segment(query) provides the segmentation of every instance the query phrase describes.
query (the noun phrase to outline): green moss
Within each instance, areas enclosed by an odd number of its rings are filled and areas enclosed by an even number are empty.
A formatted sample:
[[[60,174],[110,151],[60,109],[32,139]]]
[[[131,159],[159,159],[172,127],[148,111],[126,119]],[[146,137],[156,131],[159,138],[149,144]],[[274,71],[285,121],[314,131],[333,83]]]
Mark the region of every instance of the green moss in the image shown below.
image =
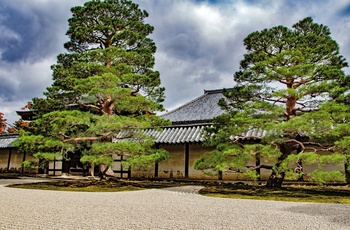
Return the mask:
[[[11,185],[7,187],[28,189],[49,190],[63,191],[82,192],[110,192],[131,191],[140,190],[144,188],[131,185],[120,184],[110,183],[108,184],[104,182],[78,182],[80,183],[75,182],[59,181],[52,182],[46,182],[27,184],[21,184]]]
[[[333,203],[350,204],[350,191],[349,187],[328,187],[306,186],[288,186],[283,188],[277,189],[269,189],[265,187],[261,186],[246,186],[248,185],[240,186],[232,186],[229,185],[225,186],[208,186],[200,191],[201,195],[216,197],[236,199],[245,199],[268,200],[282,201],[299,202]]]
[[[0,174],[0,179],[18,179],[20,178],[16,175],[6,174]]]
[[[273,200],[278,201],[303,202],[328,203],[333,203],[350,204],[350,188],[347,186],[295,186],[290,185],[277,189],[269,189],[264,186],[226,183],[212,182],[161,181],[144,181],[114,180],[110,181],[88,180],[53,180],[54,181],[27,184],[12,185],[8,187],[31,189],[50,190],[63,191],[96,192],[110,192],[133,191],[154,188],[160,188],[189,185],[197,185],[206,186],[199,191],[201,195],[224,198],[237,199]]]

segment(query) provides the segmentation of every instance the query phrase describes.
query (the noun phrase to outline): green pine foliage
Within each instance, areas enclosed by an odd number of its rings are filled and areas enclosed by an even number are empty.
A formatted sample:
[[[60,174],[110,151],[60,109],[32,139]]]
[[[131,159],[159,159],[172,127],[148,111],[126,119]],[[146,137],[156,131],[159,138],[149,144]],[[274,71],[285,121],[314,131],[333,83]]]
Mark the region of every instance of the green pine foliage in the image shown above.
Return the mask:
[[[163,107],[161,103],[164,99],[164,89],[161,85],[160,73],[153,69],[156,45],[149,37],[153,30],[152,26],[144,22],[149,13],[140,9],[137,4],[127,0],[91,0],[80,6],[73,7],[67,34],[70,39],[64,46],[68,52],[58,55],[56,64],[52,65],[53,77],[53,83],[44,93],[45,99],[33,98],[33,110],[36,116],[36,120],[32,122],[26,131],[21,133],[20,140],[17,144],[21,150],[33,155],[46,163],[55,159],[67,159],[68,153],[82,153],[81,161],[86,164],[95,165],[112,166],[115,156],[126,156],[132,164],[151,164],[169,158],[168,153],[153,149],[154,139],[145,135],[140,131],[149,128],[159,128],[169,123],[154,115],[158,111],[162,111]],[[114,137],[121,132],[128,133],[128,135],[118,139]]]
[[[214,119],[214,126],[205,130],[206,144],[210,146],[216,146],[216,150],[201,157],[196,164],[197,169],[208,170],[245,172],[249,174],[256,170],[263,168],[271,170],[271,175],[266,186],[280,186],[284,178],[295,179],[306,179],[324,184],[330,181],[345,181],[346,174],[340,170],[334,172],[321,167],[327,164],[340,164],[340,168],[344,168],[349,158],[349,143],[350,127],[348,122],[350,118],[349,96],[350,78],[344,74],[343,68],[349,66],[339,52],[338,44],[331,38],[329,27],[313,22],[312,18],[308,17],[298,22],[291,29],[284,26],[278,26],[249,34],[243,41],[247,52],[240,64],[240,70],[234,74],[235,87],[224,91],[225,98],[218,103],[228,112]],[[305,174],[302,167],[309,164],[318,164],[317,171]],[[257,157],[261,159],[260,165],[248,166],[248,162],[254,162]],[[321,156],[320,152],[327,153],[327,156]]]

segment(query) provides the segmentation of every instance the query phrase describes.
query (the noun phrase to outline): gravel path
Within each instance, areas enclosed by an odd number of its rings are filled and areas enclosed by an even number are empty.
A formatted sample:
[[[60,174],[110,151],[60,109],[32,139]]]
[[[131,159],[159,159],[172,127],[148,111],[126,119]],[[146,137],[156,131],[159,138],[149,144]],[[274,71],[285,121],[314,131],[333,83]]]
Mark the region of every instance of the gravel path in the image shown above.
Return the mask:
[[[294,229],[316,229],[335,230],[350,229],[350,205],[300,203],[267,201],[228,199],[206,197],[196,194],[201,187],[193,186],[188,186],[180,188],[154,189],[140,191],[108,193],[96,193],[74,192],[32,190],[9,188],[3,185],[14,182],[0,180],[0,225],[0,229],[260,229]]]

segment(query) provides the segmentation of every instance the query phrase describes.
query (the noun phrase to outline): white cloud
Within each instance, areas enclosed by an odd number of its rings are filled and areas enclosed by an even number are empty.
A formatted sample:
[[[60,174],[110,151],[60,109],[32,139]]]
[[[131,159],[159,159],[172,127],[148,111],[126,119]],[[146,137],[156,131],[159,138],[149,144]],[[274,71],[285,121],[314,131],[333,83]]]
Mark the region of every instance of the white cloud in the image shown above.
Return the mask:
[[[339,43],[341,54],[350,59],[350,41],[348,33],[350,25],[350,14],[341,13],[350,6],[349,0],[338,0],[335,5],[334,0],[306,1],[271,0],[263,1],[241,0],[233,0],[219,1],[215,4],[211,4],[207,1],[183,0],[135,0],[141,7],[149,12],[149,17],[145,21],[155,27],[152,37],[157,44],[156,62],[155,69],[160,71],[163,85],[166,89],[166,99],[164,104],[167,109],[172,109],[202,94],[204,89],[215,89],[234,86],[232,74],[238,70],[239,63],[246,51],[243,46],[243,40],[249,33],[278,25],[284,25],[290,27],[295,23],[308,16],[312,16],[315,22],[329,26],[333,37]],[[62,45],[69,39],[64,35],[68,27],[67,19],[71,16],[70,8],[76,5],[82,5],[86,0],[70,1],[33,0],[2,1],[2,5],[15,10],[12,15],[6,16],[0,12],[0,40],[2,35],[31,45],[32,49],[12,50],[19,53],[23,52],[23,59],[12,63],[0,62],[0,79],[6,79],[1,82],[3,88],[0,92],[0,111],[4,112],[6,116],[17,117],[12,114],[33,97],[41,97],[42,93],[51,83],[51,73],[50,66],[56,62],[56,56],[60,53],[65,52]],[[24,41],[22,31],[4,24],[5,17],[13,17],[12,20],[18,20],[16,13],[20,14],[33,29],[28,30]],[[7,97],[1,96],[1,92],[8,92]],[[1,46],[0,53],[7,48]],[[9,98],[10,93],[15,96]]]
[[[4,116],[7,121],[7,123],[11,125],[12,124],[17,120],[21,119],[20,118],[16,113],[16,111],[21,110],[21,106],[22,108],[28,102],[25,100],[17,100],[13,102],[5,101],[1,98],[0,99],[0,106],[1,104],[0,110],[4,115]]]

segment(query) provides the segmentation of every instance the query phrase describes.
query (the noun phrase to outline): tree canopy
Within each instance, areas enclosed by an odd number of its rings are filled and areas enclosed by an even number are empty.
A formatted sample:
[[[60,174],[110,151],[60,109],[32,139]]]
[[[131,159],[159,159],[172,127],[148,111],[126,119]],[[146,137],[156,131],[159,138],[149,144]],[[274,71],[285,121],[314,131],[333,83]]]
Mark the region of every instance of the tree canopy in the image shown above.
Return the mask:
[[[1,111],[0,113],[0,134],[2,134],[5,129],[6,131],[7,123],[6,125],[6,120],[3,113]]]
[[[45,99],[34,98],[31,106],[36,116],[36,120],[32,122],[27,131],[21,133],[19,145],[20,149],[33,154],[44,162],[52,160],[65,158],[69,152],[78,152],[83,154],[81,161],[88,164],[109,166],[113,164],[115,154],[129,157],[129,163],[141,164],[152,163],[168,158],[167,152],[152,149],[153,138],[144,135],[139,131],[148,128],[158,128],[167,122],[152,114],[163,109],[164,89],[161,85],[160,74],[153,69],[156,46],[152,39],[148,37],[153,31],[153,27],[145,23],[144,19],[148,16],[147,12],[140,9],[137,4],[127,0],[91,0],[81,6],[71,7],[72,17],[68,20],[69,28],[66,34],[70,39],[64,46],[68,52],[58,55],[56,64],[52,66],[53,76],[53,83],[44,93]],[[115,135],[120,132],[127,133],[123,140],[115,140]]]
[[[344,57],[340,55],[338,43],[332,39],[330,31],[327,26],[313,22],[312,18],[308,17],[299,21],[290,28],[279,26],[251,33],[244,40],[244,45],[247,51],[240,63],[240,69],[234,75],[235,87],[224,92],[225,98],[218,103],[228,112],[214,120],[214,125],[206,130],[206,145],[216,146],[216,150],[205,155],[196,162],[196,168],[204,170],[209,169],[224,171],[245,172],[249,177],[258,178],[256,172],[263,168],[273,171],[266,185],[272,187],[281,185],[285,176],[293,179],[304,178],[321,183],[325,183],[329,181],[345,181],[345,176],[340,170],[326,171],[324,165],[334,162],[344,168],[349,159],[348,152],[350,128],[348,123],[349,119],[349,76],[344,75],[343,68],[348,66]],[[303,173],[303,166],[312,163],[317,164],[316,168],[313,172]],[[256,159],[261,162],[253,166],[248,164]],[[318,153],[327,151],[327,155]]]
[[[4,113],[0,112],[0,134],[9,134],[18,133],[18,129],[19,131],[24,124],[25,126],[25,122],[21,121],[17,121],[13,124],[9,124],[7,121],[7,120],[4,115]]]

